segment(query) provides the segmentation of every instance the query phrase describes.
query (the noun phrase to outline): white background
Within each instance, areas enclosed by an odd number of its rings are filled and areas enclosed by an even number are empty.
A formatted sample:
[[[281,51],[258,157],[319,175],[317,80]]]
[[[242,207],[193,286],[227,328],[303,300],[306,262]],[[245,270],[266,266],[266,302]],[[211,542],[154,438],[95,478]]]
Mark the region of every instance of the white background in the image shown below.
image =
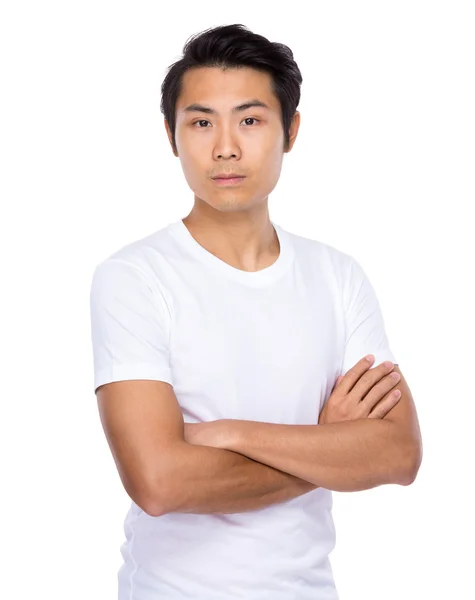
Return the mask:
[[[159,107],[161,82],[169,65],[180,57],[183,44],[190,35],[216,25],[242,23],[257,33],[290,46],[303,75],[300,133],[293,150],[285,156],[281,178],[269,200],[270,218],[288,230],[329,243],[357,258],[367,273],[380,299],[390,344],[415,398],[423,436],[424,458],[416,483],[408,487],[392,485],[356,493],[333,493],[337,544],[330,558],[341,600],[370,600],[474,598],[473,566],[474,360],[473,226],[475,146],[474,35],[473,3],[456,1],[342,2],[203,2],[190,4],[94,0],[78,2],[3,2],[0,15],[1,262],[4,285],[1,297],[2,400],[1,437],[2,487],[1,596],[10,600],[44,597],[50,600],[115,599],[123,520],[130,501],[123,489],[101,427],[94,393],[89,315],[89,285],[95,265],[118,248],[189,214],[194,197],[169,146]]]

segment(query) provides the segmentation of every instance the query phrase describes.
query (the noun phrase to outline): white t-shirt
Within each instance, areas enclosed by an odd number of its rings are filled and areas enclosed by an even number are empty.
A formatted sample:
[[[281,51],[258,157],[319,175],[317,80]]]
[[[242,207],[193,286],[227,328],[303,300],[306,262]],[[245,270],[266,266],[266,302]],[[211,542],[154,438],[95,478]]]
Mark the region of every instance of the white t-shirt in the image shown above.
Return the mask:
[[[380,307],[372,285],[355,259],[329,245],[288,232],[272,221],[280,242],[280,256],[271,266],[256,272],[247,272],[229,265],[198,244],[181,219],[122,248],[96,266],[91,284],[91,314],[95,388],[109,382],[134,379],[160,380],[172,384],[186,422],[239,419],[286,424],[317,424],[320,412],[338,378],[369,352],[375,355],[374,367],[385,360],[397,362],[389,347]],[[125,540],[120,549],[124,561],[118,573],[119,600],[229,600],[236,598],[251,600],[338,600],[329,557],[335,545],[331,490],[319,488],[292,500],[250,512],[227,514],[170,513],[152,518],[132,502],[124,523]]]

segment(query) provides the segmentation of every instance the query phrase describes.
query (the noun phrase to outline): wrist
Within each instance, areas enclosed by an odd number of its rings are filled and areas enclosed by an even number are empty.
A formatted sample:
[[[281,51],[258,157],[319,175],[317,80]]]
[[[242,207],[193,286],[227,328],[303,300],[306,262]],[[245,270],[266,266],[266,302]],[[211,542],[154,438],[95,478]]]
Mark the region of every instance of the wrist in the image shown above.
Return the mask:
[[[234,451],[238,451],[239,444],[240,438],[240,421],[233,419],[223,419],[220,423],[219,447],[227,450]]]

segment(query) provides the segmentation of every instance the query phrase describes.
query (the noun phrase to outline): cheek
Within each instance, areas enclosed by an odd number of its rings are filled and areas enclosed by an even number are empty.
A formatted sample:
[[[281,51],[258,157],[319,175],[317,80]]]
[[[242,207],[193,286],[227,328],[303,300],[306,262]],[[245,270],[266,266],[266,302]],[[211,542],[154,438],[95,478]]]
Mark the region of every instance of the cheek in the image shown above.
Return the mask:
[[[202,145],[199,146],[183,143],[178,147],[180,160],[183,171],[188,181],[202,179],[204,173],[208,172],[210,164],[208,157],[209,153]]]
[[[275,165],[282,161],[284,137],[282,130],[277,130],[273,127],[270,127],[265,131],[265,135],[260,136],[257,144],[251,144],[249,150],[252,152],[255,148],[255,152],[259,154],[260,158],[260,162],[265,163],[273,167]]]
[[[265,180],[273,179],[280,174],[283,161],[283,150],[279,145],[279,141],[274,138],[268,143],[261,145],[256,152],[259,155],[256,158],[256,162],[261,165],[260,172],[266,174]]]

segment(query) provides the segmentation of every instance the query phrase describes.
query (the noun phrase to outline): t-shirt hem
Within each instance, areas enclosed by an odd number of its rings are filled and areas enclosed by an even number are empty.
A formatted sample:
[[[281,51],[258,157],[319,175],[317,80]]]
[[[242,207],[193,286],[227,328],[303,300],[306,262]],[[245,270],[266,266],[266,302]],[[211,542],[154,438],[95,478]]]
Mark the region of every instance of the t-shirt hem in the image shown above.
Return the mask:
[[[102,369],[96,372],[94,380],[94,393],[99,386],[116,381],[135,380],[152,380],[163,381],[172,385],[171,369],[161,369],[154,365],[146,363],[128,364],[114,365],[110,367]]]

